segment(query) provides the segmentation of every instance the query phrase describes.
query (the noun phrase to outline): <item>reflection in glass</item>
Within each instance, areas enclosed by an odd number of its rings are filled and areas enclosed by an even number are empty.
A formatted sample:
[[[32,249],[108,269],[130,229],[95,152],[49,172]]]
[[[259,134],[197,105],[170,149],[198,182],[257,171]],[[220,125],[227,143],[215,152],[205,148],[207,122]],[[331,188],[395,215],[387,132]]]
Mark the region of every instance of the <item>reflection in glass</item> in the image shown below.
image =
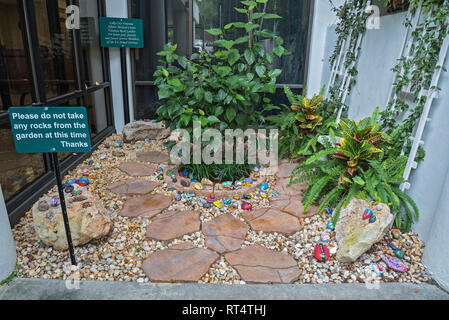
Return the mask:
[[[99,32],[98,14],[97,1],[89,0],[79,0],[80,12],[80,29],[81,45],[83,53],[86,84],[89,87],[97,85],[103,82],[103,75],[102,58],[100,45]]]
[[[67,5],[65,0],[34,0],[41,59],[47,98],[51,98],[71,92],[76,90],[76,79],[74,71],[74,57],[72,47],[72,40],[68,33],[72,30],[67,30],[65,22],[67,17],[66,10]]]
[[[87,95],[87,107],[86,105],[91,131],[91,138],[102,131],[107,128],[106,102],[105,101],[105,90],[99,90]]]
[[[157,88],[153,86],[136,86],[135,90],[136,92],[136,113],[135,117],[139,120],[146,119],[156,119],[157,117],[156,113],[157,109],[161,106],[162,102],[158,98],[157,92]]]
[[[24,26],[19,15],[19,9],[16,1],[0,0],[0,115],[5,112],[12,106],[21,106],[33,104],[32,95],[32,78],[29,71],[24,42],[22,37],[24,29]]]

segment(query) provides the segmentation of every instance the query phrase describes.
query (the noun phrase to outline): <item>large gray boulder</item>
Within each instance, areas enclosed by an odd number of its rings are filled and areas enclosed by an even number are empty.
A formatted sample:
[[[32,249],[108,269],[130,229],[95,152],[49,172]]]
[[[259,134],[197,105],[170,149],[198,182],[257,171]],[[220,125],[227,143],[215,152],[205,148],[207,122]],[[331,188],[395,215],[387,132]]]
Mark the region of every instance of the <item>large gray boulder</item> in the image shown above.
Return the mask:
[[[123,136],[124,142],[131,142],[142,141],[147,138],[150,140],[161,140],[166,138],[170,135],[170,131],[165,126],[163,122],[156,122],[136,121],[126,125],[123,130]]]
[[[375,204],[370,207],[369,203],[364,200],[354,198],[345,209],[341,211],[340,217],[335,229],[336,233],[336,238],[338,245],[337,260],[344,263],[348,263],[356,261],[361,255],[371,248],[372,245],[382,240],[394,217],[387,205],[383,204]],[[376,217],[375,223],[370,223],[368,218],[366,221],[362,219],[364,211],[370,208]]]
[[[101,238],[107,235],[111,231],[113,224],[101,202],[97,197],[89,193],[84,188],[74,185],[73,196],[70,192],[65,194],[71,234],[74,246],[80,246],[85,244],[92,240]],[[55,207],[51,206],[52,196],[48,195],[43,197],[33,206],[32,211],[35,230],[40,240],[45,244],[61,251],[67,250],[68,246],[61,208],[59,204]],[[75,194],[80,191],[80,194]],[[59,196],[55,193],[54,196]]]

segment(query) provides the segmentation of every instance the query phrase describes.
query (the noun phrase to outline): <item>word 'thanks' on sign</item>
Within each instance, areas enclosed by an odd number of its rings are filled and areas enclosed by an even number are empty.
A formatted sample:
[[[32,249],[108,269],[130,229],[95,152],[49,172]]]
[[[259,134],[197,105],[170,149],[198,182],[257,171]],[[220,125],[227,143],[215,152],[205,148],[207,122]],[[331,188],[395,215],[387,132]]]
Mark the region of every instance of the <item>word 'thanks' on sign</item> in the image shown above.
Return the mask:
[[[9,115],[17,153],[41,153],[64,152],[75,153],[90,152],[91,148],[89,128],[87,113],[85,107],[15,107],[9,109]]]

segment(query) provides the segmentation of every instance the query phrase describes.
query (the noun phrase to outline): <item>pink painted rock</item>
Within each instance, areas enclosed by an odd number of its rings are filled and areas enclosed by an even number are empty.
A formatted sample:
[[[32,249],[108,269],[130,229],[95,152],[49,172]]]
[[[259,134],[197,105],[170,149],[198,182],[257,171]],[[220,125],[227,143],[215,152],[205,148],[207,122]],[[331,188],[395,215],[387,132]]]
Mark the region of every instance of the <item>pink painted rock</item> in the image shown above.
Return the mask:
[[[152,152],[147,152],[137,153],[137,160],[143,162],[147,162],[156,164],[160,164],[168,162],[169,158],[170,157],[166,154],[156,151],[150,151]]]
[[[264,208],[250,212],[246,212],[242,214],[243,218],[248,221],[254,231],[262,231],[268,233],[272,233],[277,232],[286,235],[292,235],[301,230],[302,228],[299,222],[298,218],[291,215],[275,209]]]
[[[131,176],[148,176],[152,175],[154,170],[150,167],[146,165],[136,162],[126,162],[121,164],[120,163],[119,169],[127,174]]]
[[[117,194],[132,195],[142,195],[150,193],[161,183],[141,180],[132,179],[134,180],[121,181],[113,184],[108,187],[110,191]]]
[[[134,198],[127,200],[122,209],[119,215],[126,217],[152,217],[158,214],[168,207],[172,203],[171,197],[159,194],[151,195],[143,196],[138,198]]]
[[[242,209],[247,211],[252,210],[252,205],[249,203],[246,202],[242,203],[241,207]]]
[[[170,282],[174,281],[195,282],[199,281],[204,274],[207,273],[210,267],[219,257],[219,255],[207,249],[195,247],[195,246],[189,243],[183,243],[164,250],[157,251],[149,255],[147,259],[143,263],[142,267],[145,273],[152,282]]]
[[[205,236],[206,246],[220,253],[231,252],[240,249],[244,241],[249,228],[247,224],[235,218],[230,214],[224,214],[220,216],[202,224],[202,230]]]
[[[200,231],[201,224],[199,219],[200,213],[196,211],[187,211],[183,212],[169,211],[159,216],[152,222],[148,225],[146,233],[146,237],[152,239],[164,241],[171,240],[182,236],[188,234],[194,233]]]
[[[236,269],[244,281],[251,283],[276,283],[287,284],[296,281],[300,275],[300,270],[294,258],[287,254],[271,250],[259,245],[252,245],[225,255],[226,260]]]

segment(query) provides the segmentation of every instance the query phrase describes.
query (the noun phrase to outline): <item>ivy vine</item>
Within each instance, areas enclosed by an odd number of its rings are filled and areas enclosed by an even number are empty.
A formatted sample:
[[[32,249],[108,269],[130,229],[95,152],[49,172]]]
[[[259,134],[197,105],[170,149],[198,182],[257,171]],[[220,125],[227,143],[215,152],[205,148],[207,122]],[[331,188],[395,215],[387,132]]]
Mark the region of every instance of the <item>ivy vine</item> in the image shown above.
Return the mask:
[[[414,40],[410,48],[409,57],[401,57],[393,70],[397,75],[397,79],[393,85],[397,98],[390,101],[386,108],[381,114],[381,122],[385,132],[390,133],[400,126],[401,129],[393,142],[392,151],[398,154],[402,152],[408,155],[412,144],[410,140],[416,125],[420,118],[430,91],[442,89],[431,86],[432,78],[436,70],[440,68],[447,71],[443,66],[437,65],[443,41],[449,33],[447,24],[449,12],[449,2],[439,0],[422,1],[422,10],[428,14],[420,28],[412,33]],[[419,5],[419,0],[410,0],[410,10],[414,15]],[[424,157],[424,150],[421,146],[416,161],[422,161]],[[405,27],[411,27],[411,21],[406,18]],[[406,119],[401,121],[401,117]]]

